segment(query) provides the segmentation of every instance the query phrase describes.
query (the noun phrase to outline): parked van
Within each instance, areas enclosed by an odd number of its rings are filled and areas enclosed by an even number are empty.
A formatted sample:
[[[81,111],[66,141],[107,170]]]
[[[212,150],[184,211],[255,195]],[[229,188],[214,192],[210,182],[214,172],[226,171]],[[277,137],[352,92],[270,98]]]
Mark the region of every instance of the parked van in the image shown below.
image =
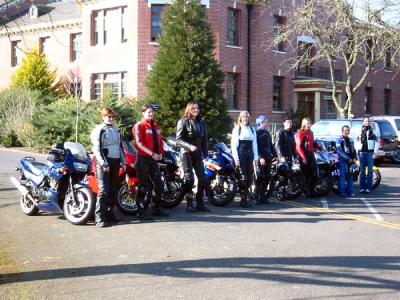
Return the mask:
[[[350,136],[356,143],[361,133],[362,123],[362,118],[358,118],[356,119],[324,119],[313,124],[311,130],[313,131],[315,139],[326,141],[336,141],[341,134],[343,125],[348,125],[350,128]],[[382,161],[383,159],[388,158],[400,163],[400,150],[398,147],[397,133],[389,122],[390,121],[373,119],[371,122],[372,127],[377,136],[380,146],[377,155],[378,162]]]
[[[388,121],[393,127],[397,133],[398,138],[399,142],[399,148],[400,146],[400,116],[374,116],[370,118],[373,120],[381,120],[383,119]]]

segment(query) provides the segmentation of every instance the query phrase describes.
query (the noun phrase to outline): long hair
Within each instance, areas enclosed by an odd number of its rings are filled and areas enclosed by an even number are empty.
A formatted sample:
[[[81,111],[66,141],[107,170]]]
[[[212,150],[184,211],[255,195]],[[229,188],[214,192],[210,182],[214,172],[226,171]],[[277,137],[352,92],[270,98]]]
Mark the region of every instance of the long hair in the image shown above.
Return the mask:
[[[301,124],[301,130],[303,130],[304,132],[306,124],[308,122],[312,123],[311,119],[309,118],[303,118]]]
[[[190,101],[187,105],[184,111],[183,117],[186,117],[188,119],[193,119],[193,117],[191,111],[194,105],[198,105],[198,102],[194,101]]]
[[[250,114],[248,111],[244,110],[245,111],[241,111],[239,114],[237,121],[237,126],[241,125],[243,116],[247,114],[249,117],[249,124],[251,123],[251,119]]]

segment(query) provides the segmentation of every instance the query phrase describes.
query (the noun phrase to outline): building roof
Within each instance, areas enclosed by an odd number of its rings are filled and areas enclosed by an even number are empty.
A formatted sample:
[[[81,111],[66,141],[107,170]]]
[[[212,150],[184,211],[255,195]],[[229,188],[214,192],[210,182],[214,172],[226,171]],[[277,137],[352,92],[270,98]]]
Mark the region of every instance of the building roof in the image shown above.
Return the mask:
[[[15,28],[20,28],[31,25],[41,25],[39,24],[47,25],[50,23],[54,23],[65,20],[79,20],[81,17],[81,13],[80,6],[73,1],[70,0],[62,2],[58,2],[42,5],[37,5],[37,17],[30,17],[29,14],[30,9],[26,9],[7,22],[3,23],[10,29]]]

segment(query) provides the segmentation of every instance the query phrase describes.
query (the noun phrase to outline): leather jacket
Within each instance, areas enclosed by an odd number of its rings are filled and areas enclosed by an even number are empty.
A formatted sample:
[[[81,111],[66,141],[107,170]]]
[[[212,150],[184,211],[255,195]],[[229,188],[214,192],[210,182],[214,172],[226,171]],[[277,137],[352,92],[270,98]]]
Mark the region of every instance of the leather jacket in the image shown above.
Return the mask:
[[[296,150],[295,137],[292,129],[288,131],[283,129],[278,130],[276,134],[276,139],[275,146],[278,157],[279,158],[291,159],[293,156],[296,157]]]
[[[265,158],[263,159],[269,160],[273,157],[276,156],[276,153],[274,145],[273,145],[271,136],[268,130],[264,129],[259,129],[256,131],[257,139],[258,153],[260,158]]]
[[[208,157],[208,140],[207,127],[204,121],[201,117],[197,117],[195,120],[184,118],[180,119],[177,124],[176,140],[176,144],[180,147],[183,153],[190,152],[190,146],[196,146],[199,153],[202,153],[203,157],[204,158]]]

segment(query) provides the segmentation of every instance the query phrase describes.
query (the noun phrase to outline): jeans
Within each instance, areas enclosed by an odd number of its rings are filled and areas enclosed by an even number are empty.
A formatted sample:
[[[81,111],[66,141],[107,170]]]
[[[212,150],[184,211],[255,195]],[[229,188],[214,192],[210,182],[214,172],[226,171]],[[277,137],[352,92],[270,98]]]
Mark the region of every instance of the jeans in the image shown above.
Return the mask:
[[[372,155],[373,157],[373,152],[360,152],[360,189],[363,190],[367,189],[371,191],[372,191],[373,168],[373,162]],[[366,174],[366,168],[368,168],[368,173],[366,177]]]
[[[353,175],[348,173],[348,166],[349,166],[347,161],[343,159],[339,160],[339,179],[338,186],[339,192],[340,194],[344,194],[351,195],[353,192]]]

